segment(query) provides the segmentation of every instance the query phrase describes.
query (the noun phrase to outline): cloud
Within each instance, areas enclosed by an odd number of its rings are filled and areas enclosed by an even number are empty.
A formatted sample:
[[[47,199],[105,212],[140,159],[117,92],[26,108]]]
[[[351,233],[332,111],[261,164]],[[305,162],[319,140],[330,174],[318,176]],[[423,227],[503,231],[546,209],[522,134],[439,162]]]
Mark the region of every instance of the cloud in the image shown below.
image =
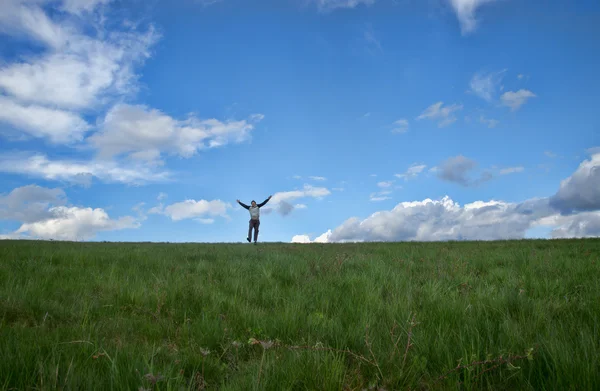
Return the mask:
[[[456,121],[457,118],[453,115],[454,112],[462,110],[463,106],[462,105],[454,104],[450,106],[443,107],[443,102],[437,102],[426,109],[416,120],[428,119],[438,121],[438,127],[444,127],[449,125]]]
[[[172,221],[177,221],[189,219],[195,219],[204,223],[208,223],[206,219],[219,216],[228,218],[227,211],[233,207],[231,205],[220,200],[211,200],[213,201],[188,199],[186,200],[163,207],[162,204],[149,210],[148,214],[161,214],[169,217]]]
[[[260,114],[254,115],[245,120],[224,122],[214,119],[201,120],[192,116],[184,120],[177,120],[165,114],[158,110],[139,105],[135,106],[123,104],[114,107],[109,111],[100,126],[101,130],[87,139],[99,152],[100,156],[104,158],[124,155],[135,160],[156,160],[163,152],[189,158],[201,150],[219,147],[232,143],[239,143],[248,140],[255,124],[265,118]]]
[[[382,181],[377,183],[377,186],[381,188],[388,188],[392,186],[393,185],[393,181]]]
[[[467,175],[477,167],[477,163],[473,160],[459,154],[458,156],[449,158],[443,162],[439,167],[435,167],[429,171],[435,172],[440,179],[450,182],[456,183],[463,186],[475,186],[491,179],[493,176],[489,171],[485,171],[476,179],[469,179]]]
[[[130,216],[123,217],[116,220],[110,218],[106,212],[100,208],[88,208],[59,206],[50,208],[48,211],[51,217],[38,221],[22,224],[16,233],[21,235],[25,234],[42,239],[71,240],[88,240],[94,237],[98,232],[103,231],[119,230],[133,228],[137,228],[141,225],[138,220]]]
[[[369,26],[364,30],[363,37],[368,53],[374,54],[383,52],[383,48],[380,41],[377,37],[371,25],[367,25]]]
[[[403,133],[407,132],[409,127],[409,123],[408,120],[404,119],[399,119],[393,123],[394,128],[391,133]]]
[[[89,162],[76,160],[50,160],[44,155],[40,154],[30,155],[22,153],[0,155],[0,172],[23,175],[50,180],[62,181],[87,186],[91,185],[92,177],[108,183],[121,183],[139,185],[154,182],[165,182],[170,180],[171,174],[167,171],[159,171],[149,165],[139,164],[122,165],[112,161],[93,161]]]
[[[392,199],[391,198],[391,197],[387,195],[379,193],[372,193],[369,198],[370,201],[373,202],[380,202],[384,201]]]
[[[169,197],[168,196],[166,193],[162,192],[161,191],[157,197],[157,200],[160,201],[161,201],[165,199]]]
[[[84,133],[91,128],[79,115],[72,112],[58,109],[54,109],[36,105],[22,105],[12,100],[0,96],[0,122],[7,123],[25,132],[31,136],[39,138],[47,138],[54,143],[69,143],[82,140]]]
[[[552,219],[555,227],[550,234],[552,238],[585,238],[600,237],[600,212],[586,212],[574,215],[566,216],[553,216]]]
[[[223,1],[224,0],[193,0],[197,3],[203,6],[203,7],[207,7]]]
[[[32,38],[49,44],[48,50],[37,56],[26,57],[24,61],[7,65],[0,68],[0,89],[16,100],[21,102],[72,110],[79,110],[93,107],[104,102],[112,94],[126,94],[136,90],[136,77],[133,71],[134,66],[150,56],[149,49],[158,40],[158,35],[151,25],[147,31],[141,32],[131,29],[127,30],[101,31],[97,36],[87,35],[74,27],[77,23],[67,15],[67,19],[53,22],[35,2],[28,2],[28,5],[8,7],[8,14],[5,20],[0,18],[0,23],[8,34],[25,29],[31,32]],[[90,9],[100,2],[69,1],[64,3],[65,7],[75,12]],[[44,22],[39,25],[29,25],[28,21],[33,15]],[[87,24],[92,26],[97,20],[93,18]]]
[[[561,182],[559,190],[554,196],[530,199],[519,203],[510,203],[499,200],[477,201],[462,206],[447,196],[438,200],[426,199],[422,201],[402,202],[398,204],[391,210],[379,211],[362,220],[356,217],[349,218],[331,232],[328,238],[329,242],[393,241],[484,240],[523,239],[529,229],[541,226],[553,227],[550,236],[554,238],[587,237],[600,237],[600,153],[596,153],[588,160],[584,161],[570,177]],[[299,236],[295,239],[307,239]]]
[[[322,187],[315,187],[306,184],[302,190],[297,190],[275,193],[269,202],[269,207],[265,209],[265,213],[270,213],[271,210],[276,210],[280,215],[285,216],[289,215],[296,208],[293,203],[296,200],[304,198],[312,198],[321,199],[331,194],[329,189]]]
[[[478,21],[476,18],[476,11],[484,4],[492,2],[496,0],[449,0],[457,16],[460,23],[461,29],[461,34],[466,35],[473,32],[477,29]]]
[[[479,72],[475,74],[472,78],[470,82],[470,91],[479,97],[489,102],[493,101],[495,97],[498,88],[507,70],[503,70],[498,72]]]
[[[510,107],[512,111],[516,111],[523,105],[527,102],[528,99],[536,97],[536,95],[528,90],[522,89],[515,92],[510,91],[505,93],[501,96],[501,101],[504,106]]]
[[[310,176],[309,179],[316,181],[326,181],[327,179],[327,178],[320,176]]]
[[[480,122],[488,126],[488,128],[495,128],[499,123],[499,121],[494,119],[488,119],[486,118],[482,115],[480,118]]]
[[[366,5],[368,6],[374,4],[376,0],[309,0],[317,5],[318,9],[323,12],[327,12],[332,11],[337,9],[350,8],[354,8],[360,5]]]
[[[505,168],[500,170],[500,175],[505,175],[515,173],[519,173],[524,171],[524,167],[520,166],[515,166],[517,167],[511,167]]]
[[[572,175],[561,182],[558,192],[550,200],[552,206],[559,210],[564,214],[568,214],[579,211],[591,211],[600,209],[600,153],[591,155],[590,159],[583,161]]]
[[[327,243],[329,242],[329,238],[331,235],[331,230],[328,230],[328,231],[312,240],[311,240],[309,235],[295,235],[292,239],[292,243],[304,243],[302,244],[311,243]]]
[[[328,238],[328,242],[398,241],[481,240],[514,239],[522,238],[534,222],[552,213],[547,204],[547,199],[536,199],[517,204],[493,200],[487,202],[479,201],[461,206],[447,196],[439,200],[426,199],[422,201],[406,202],[399,203],[392,210],[377,212],[363,220],[354,217],[347,220],[331,232]]]
[[[422,164],[418,164],[414,163],[409,167],[405,173],[401,174],[395,174],[396,177],[400,178],[404,178],[405,181],[416,178],[427,166]]]
[[[17,188],[5,195],[0,195],[0,220],[8,220],[17,221],[22,224],[16,231],[8,235],[3,235],[7,238],[34,238],[64,240],[87,240],[93,238],[99,231],[117,230],[129,228],[139,228],[141,220],[130,216],[122,217],[118,219],[111,219],[103,209],[67,205],[67,199],[63,190],[56,188],[52,189],[41,187],[37,185],[29,185]]]
[[[50,189],[34,185],[28,185],[22,187],[16,188],[6,195],[0,195],[0,220],[10,220],[24,222],[28,223],[38,221],[51,216],[48,210],[50,206],[63,205],[66,201],[66,196],[63,190],[58,188]]]

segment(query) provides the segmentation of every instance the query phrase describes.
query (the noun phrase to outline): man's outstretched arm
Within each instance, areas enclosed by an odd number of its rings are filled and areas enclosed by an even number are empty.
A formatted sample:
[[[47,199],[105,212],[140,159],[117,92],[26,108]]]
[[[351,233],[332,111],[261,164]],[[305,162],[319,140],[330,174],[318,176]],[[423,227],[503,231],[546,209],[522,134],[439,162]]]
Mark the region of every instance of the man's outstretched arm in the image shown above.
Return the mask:
[[[249,206],[243,203],[238,199],[237,202],[243,207],[248,210],[249,208]]]
[[[268,201],[272,198],[272,194],[271,196],[269,196],[266,200],[256,206],[261,207],[268,203]]]

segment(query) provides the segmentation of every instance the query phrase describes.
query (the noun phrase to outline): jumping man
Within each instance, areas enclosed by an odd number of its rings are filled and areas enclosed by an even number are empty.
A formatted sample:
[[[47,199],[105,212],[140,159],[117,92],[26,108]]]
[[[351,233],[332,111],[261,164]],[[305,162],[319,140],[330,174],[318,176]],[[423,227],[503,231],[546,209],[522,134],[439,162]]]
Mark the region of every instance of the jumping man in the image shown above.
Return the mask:
[[[249,242],[251,242],[252,232],[253,227],[254,229],[254,242],[256,245],[258,236],[260,221],[260,208],[264,206],[273,196],[269,196],[266,200],[259,204],[258,204],[253,200],[251,203],[251,207],[243,203],[238,199],[237,202],[243,207],[249,211],[251,218],[249,222],[249,228],[247,240]]]

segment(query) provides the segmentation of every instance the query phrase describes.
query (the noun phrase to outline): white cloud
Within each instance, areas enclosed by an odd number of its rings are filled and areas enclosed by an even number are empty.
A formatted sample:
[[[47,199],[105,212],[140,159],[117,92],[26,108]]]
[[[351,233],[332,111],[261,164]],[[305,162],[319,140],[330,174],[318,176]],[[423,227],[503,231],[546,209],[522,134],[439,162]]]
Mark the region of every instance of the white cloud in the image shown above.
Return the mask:
[[[512,111],[516,111],[523,105],[527,102],[528,99],[536,97],[536,95],[528,90],[522,89],[515,92],[509,91],[503,94],[501,97],[502,104],[506,106],[511,108]]]
[[[26,62],[17,62],[0,68],[0,88],[19,101],[67,109],[78,110],[92,107],[102,103],[109,94],[119,93],[126,94],[135,90],[133,65],[149,57],[149,49],[157,39],[154,29],[150,28],[146,33],[139,33],[135,31],[115,32],[106,35],[107,40],[99,40],[77,33],[70,33],[64,38],[68,43],[38,57],[28,58]]]
[[[190,199],[169,205],[163,208],[162,205],[149,210],[148,214],[162,214],[167,216],[174,221],[178,221],[188,219],[195,219],[203,223],[208,224],[215,221],[211,218],[219,216],[227,218],[227,211],[233,207],[231,205],[220,200],[214,200],[210,201],[204,200],[197,200]]]
[[[393,185],[393,181],[382,181],[377,183],[377,186],[381,188],[388,188],[392,186]]]
[[[295,235],[294,237],[293,235],[291,242],[294,243],[311,243],[311,240],[309,236],[307,235]]]
[[[407,132],[409,127],[409,123],[408,120],[404,119],[399,119],[393,123],[394,129],[391,131],[394,133],[403,133]]]
[[[524,167],[520,166],[515,166],[517,167],[511,167],[505,168],[500,170],[500,175],[505,175],[515,173],[519,173],[524,171]]]
[[[550,235],[554,238],[581,237],[600,237],[600,152],[588,159],[568,178],[561,182],[558,192],[552,197],[531,199],[518,203],[510,203],[499,200],[477,201],[462,206],[447,196],[439,200],[426,199],[422,201],[404,202],[398,204],[392,210],[380,211],[362,220],[356,217],[350,218],[334,229],[328,237],[329,242],[398,241],[479,240],[522,239],[529,229],[541,226],[554,227]]]
[[[160,201],[161,201],[167,198],[169,196],[166,193],[162,192],[161,191],[157,197],[157,200]]]
[[[315,3],[320,11],[326,12],[336,10],[334,9],[349,8],[354,8],[360,5],[370,5],[374,4],[376,0],[308,0]]]
[[[600,209],[600,153],[592,154],[591,159],[583,161],[572,175],[561,182],[559,190],[551,199],[551,205],[565,213],[571,213],[575,211],[591,211]]]
[[[263,115],[253,115],[246,120],[221,122],[215,119],[200,120],[194,117],[183,120],[177,120],[155,109],[151,109],[144,106],[135,106],[123,104],[114,107],[109,111],[100,126],[102,130],[88,138],[89,142],[97,148],[101,157],[111,157],[125,155],[136,160],[156,160],[161,152],[175,154],[184,157],[191,157],[199,151],[204,149],[220,147],[230,143],[238,143],[248,140],[255,123],[263,119]]]
[[[557,155],[551,151],[545,151],[544,153],[547,157],[552,158],[553,158],[557,157]]]
[[[93,177],[109,183],[113,182],[137,185],[152,182],[164,182],[170,180],[170,173],[166,171],[157,171],[152,167],[142,164],[124,166],[112,161],[94,161],[90,162],[73,160],[50,160],[44,155],[6,154],[8,155],[0,155],[0,172],[24,175],[49,180],[58,180],[90,186]]]
[[[345,189],[341,187],[335,187],[337,188],[332,188],[333,191],[343,192]]]
[[[422,164],[417,164],[415,163],[410,166],[405,173],[401,174],[395,174],[396,177],[405,179],[405,181],[416,178],[416,177],[424,171],[427,166]]]
[[[380,202],[384,201],[389,200],[392,198],[386,195],[382,195],[379,193],[372,193],[369,198],[371,202]]]
[[[29,185],[16,188],[6,195],[0,195],[0,220],[10,220],[24,222],[28,223],[38,221],[51,216],[48,210],[50,206],[54,206],[63,205],[66,201],[66,197],[64,191],[58,188],[50,189],[34,185]]]
[[[447,196],[439,200],[426,199],[422,201],[402,202],[391,210],[377,212],[365,219],[351,218],[335,229],[327,239],[332,242],[357,241],[399,241],[476,240],[515,239],[522,238],[534,222],[550,214],[546,199],[528,201],[520,204],[513,204],[494,200],[487,202],[479,201],[461,206]]]
[[[12,100],[0,96],[0,122],[4,122],[24,131],[34,137],[43,138],[47,138],[54,143],[70,143],[74,141],[81,141],[85,132],[91,128],[79,115],[72,112],[35,105],[22,105]]]
[[[426,109],[416,120],[428,119],[438,121],[438,127],[443,127],[447,126],[451,124],[457,120],[453,113],[462,110],[463,106],[462,105],[454,104],[449,106],[443,107],[443,102],[437,102]]]
[[[463,35],[466,35],[473,32],[477,29],[478,22],[476,18],[476,11],[484,4],[489,3],[496,0],[449,0],[457,16],[461,26],[461,31]]]
[[[314,241],[310,239],[310,236],[306,235],[295,235],[292,239],[292,243],[301,243],[305,244],[310,243],[328,243],[331,235],[331,230],[328,230],[328,231],[319,236],[314,239]]]
[[[0,32],[19,38],[25,36],[46,46],[43,51],[34,55],[22,54],[14,61],[0,65],[0,94],[2,98],[0,105],[0,121],[7,122],[30,135],[47,138],[56,143],[67,143],[81,140],[83,135],[90,127],[81,117],[86,114],[90,114],[115,100],[117,96],[122,98],[133,94],[137,89],[135,66],[150,56],[149,49],[159,39],[152,26],[142,32],[130,27],[123,27],[119,30],[105,31],[104,15],[91,12],[101,4],[107,4],[108,0],[69,0],[61,1],[39,0],[3,0],[0,16]],[[45,12],[43,7],[52,7],[51,11]]]
[[[309,179],[316,181],[326,181],[327,179],[327,178],[320,176],[310,176]]]
[[[494,119],[488,119],[482,115],[480,118],[480,122],[488,126],[488,128],[495,128],[499,123],[499,121]]]
[[[29,223],[25,223],[15,232],[18,234],[27,234],[34,237],[45,239],[68,240],[87,240],[92,238],[100,231],[118,230],[130,228],[137,228],[141,225],[138,220],[130,216],[123,217],[116,220],[110,218],[106,212],[100,208],[96,209],[75,207],[57,206],[49,209],[50,217],[42,220]]]
[[[101,208],[80,207],[67,205],[67,199],[63,190],[58,188],[51,189],[33,185],[16,188],[6,195],[0,195],[0,220],[11,220],[21,223],[20,228],[8,235],[4,235],[5,238],[33,238],[67,240],[87,240],[92,238],[100,231],[116,230],[139,227],[143,218],[139,219],[129,216],[113,219]]]
[[[496,95],[499,86],[507,70],[503,70],[498,72],[479,72],[475,74],[472,78],[470,82],[470,91],[481,98],[489,102],[493,101]]]

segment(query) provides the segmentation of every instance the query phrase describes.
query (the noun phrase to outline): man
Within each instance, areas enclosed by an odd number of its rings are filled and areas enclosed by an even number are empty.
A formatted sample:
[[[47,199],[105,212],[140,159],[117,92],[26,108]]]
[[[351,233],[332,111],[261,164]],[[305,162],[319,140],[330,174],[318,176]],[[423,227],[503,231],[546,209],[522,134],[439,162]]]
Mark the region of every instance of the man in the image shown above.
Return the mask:
[[[243,203],[238,199],[237,202],[243,207],[249,211],[251,218],[249,222],[249,228],[247,241],[251,243],[252,231],[254,228],[254,244],[256,244],[258,236],[260,221],[260,208],[264,206],[272,198],[271,194],[263,203],[258,204],[253,200],[251,203],[251,207]]]

